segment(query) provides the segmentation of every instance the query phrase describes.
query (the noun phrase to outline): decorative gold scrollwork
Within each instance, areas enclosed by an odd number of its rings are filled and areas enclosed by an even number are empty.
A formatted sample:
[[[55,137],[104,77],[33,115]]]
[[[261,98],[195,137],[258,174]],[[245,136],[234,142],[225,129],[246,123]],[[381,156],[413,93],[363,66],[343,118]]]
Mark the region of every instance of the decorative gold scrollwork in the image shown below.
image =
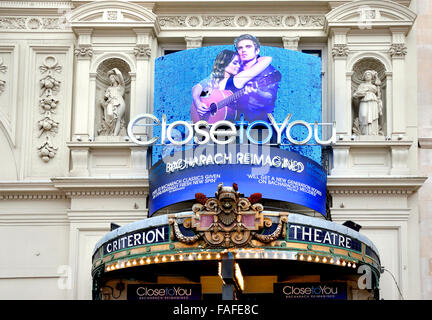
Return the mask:
[[[197,202],[192,207],[193,215],[183,221],[183,226],[194,231],[195,236],[187,236],[183,235],[178,225],[177,218],[173,215],[169,220],[173,227],[172,232],[172,237],[176,238],[181,242],[189,244],[194,243],[202,238],[208,247],[222,247],[227,248],[251,245],[252,237],[262,242],[268,243],[277,239],[281,234],[286,235],[285,226],[287,222],[287,213],[281,214],[276,230],[273,233],[265,235],[261,234],[263,229],[272,227],[273,223],[270,218],[264,218],[263,209],[263,205],[259,202],[261,199],[261,194],[257,193],[253,194],[248,198],[240,198],[237,186],[234,182],[233,187],[225,187],[220,183],[214,198],[207,198],[204,194],[198,193],[195,195]]]
[[[197,241],[197,240],[201,238],[201,234],[196,234],[193,236],[192,237],[183,235],[180,229],[176,220],[174,219],[170,219],[169,221],[173,226],[175,235],[179,241],[186,243],[193,243]]]

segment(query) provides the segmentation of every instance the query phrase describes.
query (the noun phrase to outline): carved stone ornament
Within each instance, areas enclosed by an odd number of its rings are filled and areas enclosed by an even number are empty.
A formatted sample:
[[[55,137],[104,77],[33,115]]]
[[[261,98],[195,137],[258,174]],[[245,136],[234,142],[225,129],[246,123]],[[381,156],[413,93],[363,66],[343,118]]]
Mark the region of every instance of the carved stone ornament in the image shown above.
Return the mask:
[[[31,31],[48,30],[53,30],[64,29],[64,17],[23,17],[9,16],[0,17],[0,30],[27,30]]]
[[[59,89],[60,85],[61,82],[57,80],[53,77],[51,75],[47,75],[47,76],[41,79],[40,80],[40,87],[41,91],[40,96],[45,96],[49,97],[56,93]]]
[[[6,81],[2,80],[0,80],[0,95],[4,92],[6,84]]]
[[[5,73],[6,73],[7,69],[7,67],[8,66],[4,65],[3,60],[0,56],[0,72]]]
[[[347,57],[349,53],[349,49],[347,45],[345,44],[335,44],[332,49],[332,53],[333,57]]]
[[[49,138],[49,136],[46,136],[46,140],[38,149],[38,151],[39,155],[44,162],[48,162],[55,157],[58,148],[54,147],[50,141]]]
[[[59,104],[59,100],[53,96],[46,96],[42,98],[41,98],[39,102],[42,110],[41,113],[44,114],[48,112],[51,114],[51,113],[55,113],[55,110],[57,107],[58,102]]]
[[[48,161],[56,156],[57,148],[53,146],[49,138],[49,135],[55,135],[58,131],[59,123],[52,118],[52,114],[54,114],[57,107],[58,107],[59,101],[55,96],[59,91],[61,82],[55,78],[55,73],[59,73],[62,71],[62,67],[58,63],[56,57],[52,56],[46,56],[42,64],[39,68],[42,75],[47,74],[43,78],[39,80],[41,92],[40,90],[39,108],[44,117],[37,122],[39,133],[39,138],[45,135],[45,141],[38,149],[39,155],[44,162],[50,162]]]
[[[76,47],[74,51],[75,56],[80,57],[87,57],[91,58],[93,55],[93,49],[89,47]]]
[[[407,48],[404,44],[400,43],[396,44],[392,44],[389,50],[389,52],[390,56],[395,57],[405,57],[407,53]]]
[[[45,118],[38,121],[39,133],[39,137],[43,136],[42,135],[42,134],[50,132],[53,133],[57,133],[58,131],[58,127],[59,123],[55,121],[48,116],[45,117]]]
[[[134,48],[134,55],[137,57],[147,57],[147,58],[151,56],[151,48],[147,45],[140,45]]]
[[[7,66],[3,64],[3,61],[1,57],[0,58],[0,72],[5,73],[6,73],[7,69]],[[0,79],[0,95],[4,92],[6,84],[6,81]]]
[[[261,193],[253,193],[249,198],[241,198],[236,184],[234,182],[233,187],[225,187],[220,183],[214,198],[207,198],[203,193],[197,193],[195,196],[198,203],[194,204],[192,208],[194,215],[190,218],[185,219],[183,223],[179,223],[178,218],[174,217],[169,218],[169,223],[173,226],[171,237],[174,241],[175,237],[181,242],[188,244],[194,243],[202,239],[208,247],[227,248],[250,245],[253,238],[265,243],[269,243],[276,240],[280,235],[285,236],[285,231],[284,224],[287,223],[287,216],[282,216],[279,220],[277,227],[273,232],[266,234],[260,233],[266,228],[270,228],[273,223],[269,218],[265,218],[263,214],[263,205],[259,202],[261,199]],[[182,230],[188,230],[188,235],[185,235]]]
[[[206,15],[198,16],[194,15],[186,16],[177,15],[159,16],[158,20],[162,30],[176,28],[174,29],[195,28],[248,28],[254,28],[258,27],[263,28],[274,28],[285,29],[286,27],[291,28],[322,29],[325,23],[325,15],[309,15],[295,14],[293,15]]]

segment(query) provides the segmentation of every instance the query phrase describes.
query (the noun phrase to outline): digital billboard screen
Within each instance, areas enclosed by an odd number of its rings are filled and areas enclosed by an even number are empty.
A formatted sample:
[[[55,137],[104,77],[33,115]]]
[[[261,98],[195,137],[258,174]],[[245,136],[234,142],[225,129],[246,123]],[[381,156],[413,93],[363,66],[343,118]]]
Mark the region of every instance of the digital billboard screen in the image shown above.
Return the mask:
[[[212,195],[221,181],[226,185],[237,183],[244,193],[261,192],[264,198],[296,203],[325,214],[325,199],[326,175],[320,166],[321,160],[321,127],[315,123],[321,123],[321,61],[318,57],[277,47],[261,46],[255,37],[247,35],[238,37],[232,45],[212,46],[186,50],[160,57],[155,62],[153,126],[152,135],[157,142],[152,145],[150,180],[150,215],[160,209],[179,202],[193,199],[196,192]],[[302,167],[296,169],[296,164]]]

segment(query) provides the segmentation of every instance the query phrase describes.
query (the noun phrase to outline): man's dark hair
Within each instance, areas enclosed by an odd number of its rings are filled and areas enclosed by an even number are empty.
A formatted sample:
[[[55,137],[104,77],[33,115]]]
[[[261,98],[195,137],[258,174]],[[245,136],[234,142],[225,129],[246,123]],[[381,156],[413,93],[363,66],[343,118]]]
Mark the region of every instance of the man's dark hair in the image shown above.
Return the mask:
[[[255,49],[259,49],[260,47],[260,43],[258,39],[254,36],[249,34],[245,34],[241,35],[234,40],[234,45],[237,52],[237,46],[240,41],[245,40],[250,40],[254,43]]]

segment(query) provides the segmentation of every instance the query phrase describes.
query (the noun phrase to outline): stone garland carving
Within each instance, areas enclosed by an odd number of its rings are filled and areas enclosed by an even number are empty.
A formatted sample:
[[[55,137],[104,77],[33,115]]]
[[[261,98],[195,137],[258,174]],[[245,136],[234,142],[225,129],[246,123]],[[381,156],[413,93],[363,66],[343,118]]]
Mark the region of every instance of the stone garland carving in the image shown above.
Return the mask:
[[[189,16],[162,16],[158,18],[160,25],[162,29],[173,27],[177,28],[214,27],[230,27],[239,28],[260,26],[261,27],[284,27],[293,28],[297,27],[306,28],[315,28],[319,29],[323,28],[325,21],[325,15],[298,15],[291,15],[269,16],[264,15],[256,16],[246,16],[242,15],[222,16],[207,15],[197,16],[193,15]],[[64,17],[0,17],[0,30],[57,30],[65,28]],[[116,20],[114,12],[109,12],[108,18]]]
[[[259,26],[259,27],[263,26],[263,27],[271,25],[272,26],[283,26],[283,16],[251,16],[252,24],[255,26]]]
[[[405,57],[407,53],[407,46],[406,48],[405,44],[399,43],[397,44],[392,44],[389,50],[389,52],[390,56],[395,57]]]
[[[58,64],[57,59],[53,56],[46,56],[42,65],[39,67],[41,74],[46,76],[40,79],[40,93],[39,106],[44,117],[37,122],[39,133],[39,138],[45,135],[45,140],[43,144],[37,148],[39,155],[44,162],[48,162],[55,157],[58,148],[53,145],[49,137],[55,135],[58,131],[59,122],[55,121],[52,116],[56,111],[59,101],[55,96],[59,91],[61,82],[55,78],[55,73],[59,73],[62,71],[62,67]]]
[[[171,238],[187,244],[192,244],[202,239],[208,247],[227,248],[250,245],[253,238],[265,243],[269,243],[276,240],[281,234],[285,237],[285,225],[287,222],[287,215],[280,217],[277,227],[274,231],[268,234],[262,234],[263,229],[272,227],[273,222],[268,218],[264,218],[263,211],[263,206],[259,202],[261,199],[261,194],[257,193],[252,194],[249,198],[240,198],[237,185],[234,182],[233,187],[225,187],[220,183],[215,194],[215,198],[207,198],[203,193],[197,193],[195,196],[198,203],[194,204],[192,210],[196,214],[192,217],[184,220],[181,227],[177,217],[169,217],[169,223],[173,226],[171,233]],[[182,232],[182,228],[191,230],[194,235],[186,235]]]
[[[38,148],[39,152],[39,156],[41,157],[44,162],[49,162],[49,160],[54,158],[57,152],[58,148],[53,146],[50,140],[48,134],[46,137],[46,141]]]
[[[332,49],[332,56],[335,57],[347,57],[349,53],[349,49],[347,45],[345,44],[335,44]]]
[[[0,95],[4,92],[6,84],[6,81],[2,80],[0,80]]]
[[[7,69],[7,66],[3,64],[3,61],[1,57],[0,58],[0,72],[5,73],[6,73]],[[4,92],[6,84],[6,81],[0,79],[0,95]]]
[[[64,29],[64,18],[60,17],[0,17],[0,30],[53,30]]]
[[[234,16],[203,16],[202,18],[204,27],[220,26],[227,27],[234,27]]]
[[[208,28],[220,27],[223,28],[230,27],[234,28],[257,27],[287,28],[306,28],[323,29],[325,22],[325,15],[319,15],[257,15],[249,16],[241,15],[237,16],[233,15],[229,16],[221,16],[209,15],[195,16],[161,16],[157,18],[162,29],[177,28],[197,28],[195,27]]]
[[[58,125],[60,124],[49,117],[51,116],[45,116],[45,118],[38,121],[39,132],[39,136],[37,137],[41,137],[43,133],[49,132],[56,133],[58,132]],[[48,114],[50,115],[50,113],[46,113]]]

